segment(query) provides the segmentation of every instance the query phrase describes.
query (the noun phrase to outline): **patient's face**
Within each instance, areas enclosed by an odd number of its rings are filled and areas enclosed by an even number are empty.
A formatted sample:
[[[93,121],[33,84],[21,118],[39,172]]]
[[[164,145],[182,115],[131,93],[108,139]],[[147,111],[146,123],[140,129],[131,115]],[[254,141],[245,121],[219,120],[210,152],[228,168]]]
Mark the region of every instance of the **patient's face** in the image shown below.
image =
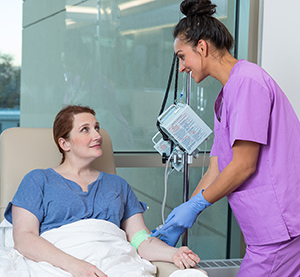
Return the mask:
[[[102,156],[102,137],[100,134],[100,128],[99,124],[94,115],[87,113],[82,113],[74,116],[73,127],[70,133],[68,142],[70,149],[70,154],[78,158],[88,159],[93,160],[98,157]]]

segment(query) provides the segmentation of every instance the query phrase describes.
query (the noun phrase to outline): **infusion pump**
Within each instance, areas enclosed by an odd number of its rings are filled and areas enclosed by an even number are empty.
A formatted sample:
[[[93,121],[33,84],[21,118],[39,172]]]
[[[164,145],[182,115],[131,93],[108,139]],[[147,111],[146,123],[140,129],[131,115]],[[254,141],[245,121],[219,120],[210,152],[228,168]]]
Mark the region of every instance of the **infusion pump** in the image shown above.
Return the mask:
[[[190,164],[194,156],[196,158],[200,150],[199,147],[210,135],[212,131],[198,115],[193,111],[189,105],[180,102],[176,104],[173,104],[157,118],[161,130],[164,134],[164,138],[161,132],[156,133],[152,139],[155,149],[164,157],[170,158],[172,166],[179,172],[183,167],[183,154],[187,152]],[[173,143],[174,147],[171,147]]]

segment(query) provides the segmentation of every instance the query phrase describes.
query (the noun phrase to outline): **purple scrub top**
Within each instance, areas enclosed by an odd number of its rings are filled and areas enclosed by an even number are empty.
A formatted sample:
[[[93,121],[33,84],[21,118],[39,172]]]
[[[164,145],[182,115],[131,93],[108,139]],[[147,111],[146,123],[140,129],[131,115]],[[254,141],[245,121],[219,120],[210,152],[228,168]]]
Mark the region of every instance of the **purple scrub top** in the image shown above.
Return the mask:
[[[245,238],[245,242],[250,245],[264,245],[284,241],[300,235],[300,123],[292,107],[287,98],[275,81],[260,67],[244,60],[239,60],[232,70],[228,81],[219,94],[215,104],[215,113],[214,142],[211,153],[212,156],[218,156],[218,164],[220,172],[226,167],[233,157],[232,147],[236,140],[254,141],[261,144],[256,172],[236,190],[227,196],[231,207]]]

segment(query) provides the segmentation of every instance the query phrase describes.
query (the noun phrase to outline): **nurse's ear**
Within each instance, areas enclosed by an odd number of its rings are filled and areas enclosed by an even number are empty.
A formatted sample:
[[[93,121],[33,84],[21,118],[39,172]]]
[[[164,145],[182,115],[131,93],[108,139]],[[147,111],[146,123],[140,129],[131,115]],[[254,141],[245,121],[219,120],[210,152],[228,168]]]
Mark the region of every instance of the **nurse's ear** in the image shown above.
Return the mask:
[[[63,138],[59,138],[58,142],[62,150],[64,150],[66,152],[70,151],[70,142],[67,140]]]
[[[208,54],[208,44],[205,40],[201,39],[198,42],[197,46],[196,48],[198,53],[202,55],[200,56],[206,57]]]

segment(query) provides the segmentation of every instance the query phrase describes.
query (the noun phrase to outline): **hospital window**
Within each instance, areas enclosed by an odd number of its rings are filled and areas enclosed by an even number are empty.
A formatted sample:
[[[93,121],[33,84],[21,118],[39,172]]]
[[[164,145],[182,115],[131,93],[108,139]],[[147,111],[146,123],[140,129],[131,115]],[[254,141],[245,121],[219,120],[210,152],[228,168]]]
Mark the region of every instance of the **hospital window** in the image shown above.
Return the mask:
[[[41,1],[23,0],[22,67],[21,73],[20,127],[51,127],[56,113],[67,104],[75,104],[88,105],[95,110],[101,127],[107,130],[111,136],[117,163],[117,173],[126,179],[133,188],[140,200],[148,203],[149,209],[144,215],[148,228],[153,229],[161,223],[161,208],[164,191],[164,173],[165,169],[160,156],[153,148],[152,138],[157,131],[156,122],[166,88],[173,56],[173,42],[172,29],[182,16],[179,10],[180,0],[140,0],[136,1],[122,0],[65,0]],[[188,235],[188,245],[203,259],[239,258],[240,253],[239,244],[240,235],[233,218],[228,212],[227,200],[223,199],[202,213]],[[246,58],[247,54],[249,1],[213,0],[217,7],[217,16],[236,38],[239,49],[239,58]],[[200,84],[192,82],[190,104],[194,111],[213,129],[213,105],[221,85],[210,77]],[[183,202],[183,173],[174,171],[169,177],[165,216],[176,206]],[[190,194],[194,189],[207,166],[207,161],[198,160],[191,166],[189,176]],[[186,74],[179,74],[178,85],[178,94],[186,91]],[[208,154],[212,144],[213,136],[208,141],[206,148]],[[128,162],[118,163],[124,155]],[[169,97],[167,106],[173,103],[173,98]],[[171,88],[171,96],[175,89],[173,81]],[[237,233],[238,239],[230,241]],[[232,225],[236,233],[230,232]],[[242,15],[243,21],[236,21]],[[231,253],[227,254],[230,247]]]

